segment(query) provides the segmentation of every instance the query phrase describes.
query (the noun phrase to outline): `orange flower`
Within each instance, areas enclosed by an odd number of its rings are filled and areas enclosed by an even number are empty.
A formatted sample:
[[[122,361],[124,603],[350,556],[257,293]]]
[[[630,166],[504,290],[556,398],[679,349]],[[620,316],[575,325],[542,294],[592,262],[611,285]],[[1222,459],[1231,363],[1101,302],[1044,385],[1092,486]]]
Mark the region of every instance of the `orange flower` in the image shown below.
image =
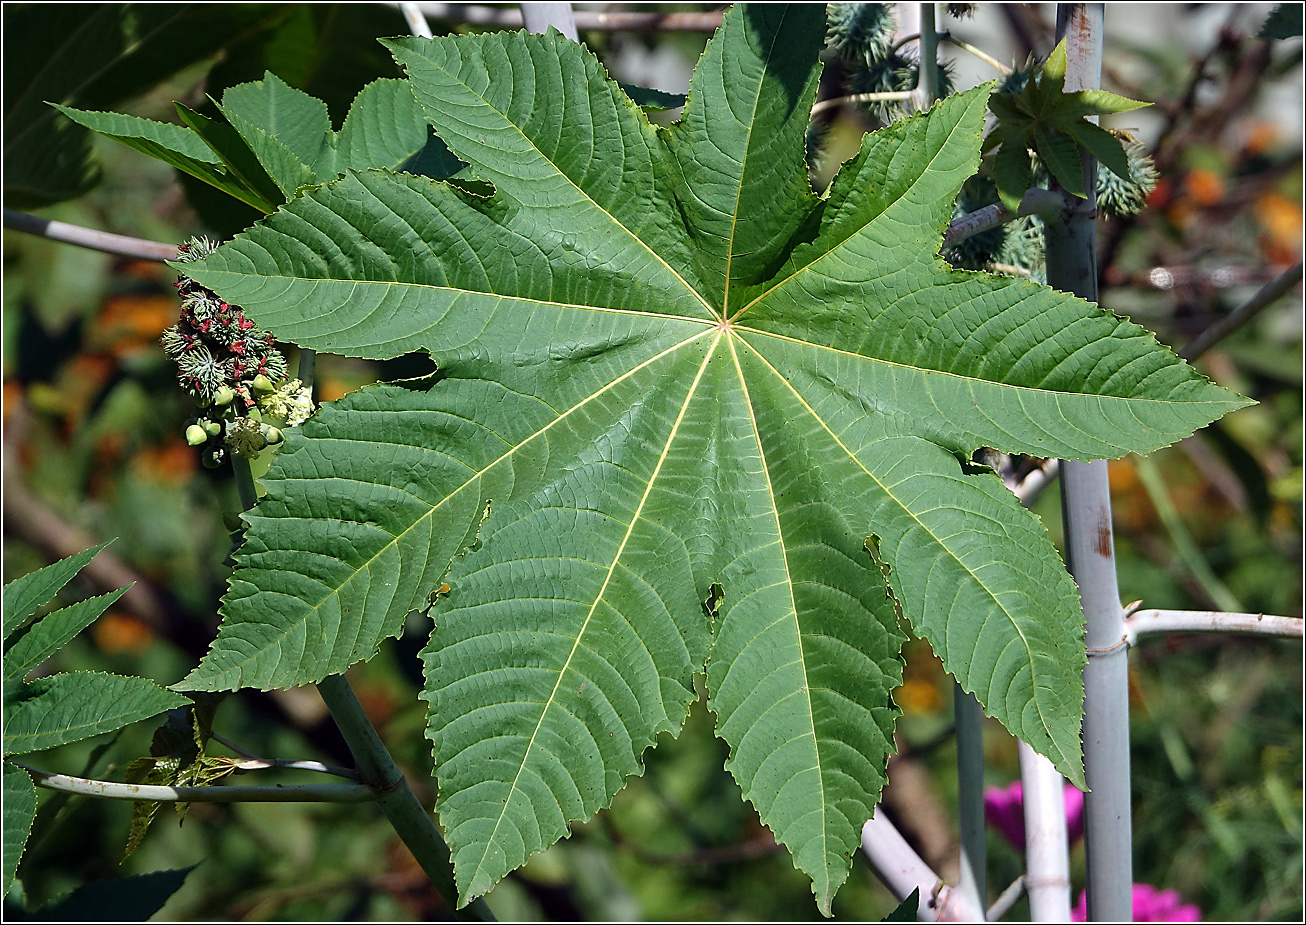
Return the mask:
[[[1223,200],[1226,190],[1225,180],[1221,175],[1212,170],[1205,168],[1195,168],[1188,173],[1183,182],[1184,194],[1199,206],[1207,206],[1215,204]]]
[[[91,634],[96,645],[103,653],[111,655],[124,653],[139,657],[149,650],[155,639],[154,633],[143,621],[115,610],[111,610],[92,625]]]

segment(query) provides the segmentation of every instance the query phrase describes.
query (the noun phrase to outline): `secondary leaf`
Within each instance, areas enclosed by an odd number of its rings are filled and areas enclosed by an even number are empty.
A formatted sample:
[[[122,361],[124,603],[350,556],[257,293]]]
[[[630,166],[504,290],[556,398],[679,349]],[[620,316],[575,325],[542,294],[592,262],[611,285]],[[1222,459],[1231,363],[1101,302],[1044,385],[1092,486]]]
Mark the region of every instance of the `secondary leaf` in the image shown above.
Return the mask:
[[[731,9],[696,70],[681,122],[655,130],[587,52],[557,35],[489,35],[390,42],[436,132],[493,195],[387,171],[359,173],[310,191],[186,271],[289,342],[366,358],[429,349],[442,379],[424,391],[383,385],[349,394],[289,436],[252,514],[214,648],[181,687],[210,690],[309,683],[369,656],[412,610],[432,608],[437,625],[424,657],[442,815],[464,903],[610,800],[661,730],[678,730],[702,668],[736,780],[805,872],[826,912],[884,780],[901,669],[896,606],[986,709],[1080,783],[1082,620],[1074,587],[1042,527],[995,478],[961,465],[979,447],[1087,459],[1151,451],[1246,402],[1205,380],[1139,328],[1089,304],[1030,282],[951,270],[936,256],[957,192],[977,167],[987,87],[956,96],[868,138],[820,200],[809,189],[802,145],[819,72],[822,8],[772,5]]]
[[[36,797],[35,786],[27,772],[6,762],[3,766],[3,885],[0,896],[7,895],[23,853],[36,811]]]
[[[396,169],[426,145],[429,128],[406,80],[376,80],[362,89],[354,100],[339,133],[333,132],[325,104],[279,80],[269,72],[262,81],[230,88],[223,96],[222,110],[265,162],[262,152],[274,150],[270,142],[281,147],[311,174],[313,182],[330,180],[352,169],[387,168]]]
[[[47,615],[5,653],[3,675],[6,681],[21,679],[98,618],[110,606],[128,590],[129,586],[105,594],[84,600]]]
[[[98,672],[78,671],[59,674],[37,680],[5,698],[3,713],[3,751],[5,756],[26,754],[85,739],[186,704],[187,699],[144,678],[119,676]]]
[[[3,635],[6,642],[16,630],[20,628],[97,554],[113,540],[111,540],[22,576],[3,587]]]
[[[1121,139],[1085,119],[1089,116],[1128,111],[1148,105],[1101,90],[1064,91],[1067,59],[1064,40],[1058,44],[1040,70],[1033,72],[1022,91],[1009,97],[995,95],[989,104],[998,121],[983,146],[986,151],[1000,143],[991,172],[1002,203],[1014,212],[1030,183],[1029,150],[1034,150],[1064,190],[1086,199],[1078,144],[1086,148],[1099,162],[1122,179],[1129,180],[1129,162]]]

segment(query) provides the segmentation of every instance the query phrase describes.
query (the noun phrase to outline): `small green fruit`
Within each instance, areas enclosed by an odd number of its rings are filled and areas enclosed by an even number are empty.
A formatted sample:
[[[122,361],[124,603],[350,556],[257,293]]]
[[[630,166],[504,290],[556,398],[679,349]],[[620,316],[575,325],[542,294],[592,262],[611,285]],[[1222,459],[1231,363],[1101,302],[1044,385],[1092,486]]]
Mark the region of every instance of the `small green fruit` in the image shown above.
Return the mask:
[[[213,405],[223,406],[230,404],[235,397],[235,393],[233,389],[226,385],[219,387],[213,394]]]
[[[283,442],[284,438],[283,432],[279,429],[270,425],[265,431],[265,435],[268,445],[275,445]]]
[[[208,435],[212,437],[216,437],[220,435],[222,431],[222,426],[220,422],[205,419],[200,422],[200,424]]]
[[[270,392],[274,390],[275,386],[271,380],[264,374],[259,374],[252,380],[251,385],[254,390],[265,392]]]
[[[190,424],[185,431],[185,437],[189,445],[194,446],[200,446],[208,441],[209,435],[206,431],[206,429],[198,424]]]

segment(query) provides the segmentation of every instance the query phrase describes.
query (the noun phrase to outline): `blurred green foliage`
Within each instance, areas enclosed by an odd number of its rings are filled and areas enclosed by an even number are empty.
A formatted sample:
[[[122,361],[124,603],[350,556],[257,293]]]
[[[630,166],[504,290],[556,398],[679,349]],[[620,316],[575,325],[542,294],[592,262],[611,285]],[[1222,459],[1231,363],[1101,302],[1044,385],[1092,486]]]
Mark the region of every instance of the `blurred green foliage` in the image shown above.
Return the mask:
[[[51,670],[98,669],[176,681],[198,660],[216,625],[216,604],[226,583],[230,514],[239,507],[228,469],[204,471],[181,436],[191,403],[177,388],[156,337],[177,315],[170,270],[6,232],[4,239],[4,369],[5,581],[113,535],[122,538],[111,550],[159,596],[157,613],[119,605],[61,653]],[[1209,919],[1299,919],[1302,914],[1302,651],[1299,641],[1191,636],[1146,640],[1132,656],[1135,880],[1177,890]],[[1260,22],[1217,36],[1203,66],[1209,83],[1200,103],[1183,103],[1195,69],[1188,56],[1166,47],[1107,45],[1107,72],[1133,75],[1113,89],[1170,113],[1154,152],[1163,177],[1143,214],[1102,223],[1103,303],[1181,346],[1302,255],[1301,140],[1246,112],[1274,80],[1300,83],[1301,40],[1270,44],[1252,37]],[[37,907],[83,883],[201,863],[161,913],[167,919],[422,919],[447,914],[380,814],[367,805],[194,805],[182,827],[165,813],[130,860],[118,866],[131,808],[119,802],[59,798],[43,791],[35,834],[9,905]],[[503,882],[488,898],[502,918],[788,919],[812,916],[810,890],[722,768],[725,752],[700,701],[679,740],[662,741],[612,806]],[[1219,583],[1248,611],[1301,614],[1302,428],[1301,294],[1295,292],[1200,360],[1204,373],[1260,402],[1155,457],[1169,504]],[[130,112],[167,121],[173,98],[193,104],[269,69],[314,95],[346,101],[369,79],[397,74],[371,37],[404,31],[399,13],[381,6],[270,7],[222,54],[133,100]],[[934,864],[956,864],[926,823],[932,813],[956,820],[950,684],[924,643],[909,646],[899,739],[905,753],[891,772],[885,807]],[[202,198],[159,163],[102,140],[95,142],[104,181],[85,197],[42,211],[49,218],[160,240],[234,230],[248,217]],[[1216,606],[1130,459],[1111,466],[1122,599],[1160,608],[1205,609]],[[433,802],[417,653],[427,629],[415,618],[406,635],[350,674],[360,698],[423,801]],[[349,761],[314,690],[228,696],[214,729],[258,755]],[[152,729],[141,723],[111,742],[93,740],[41,754],[41,767],[111,778],[148,750]],[[382,365],[322,356],[318,395],[327,401],[378,377],[417,376],[429,369],[418,359]],[[897,904],[860,863],[834,905],[836,917],[878,920]],[[989,784],[1005,784],[1018,774],[1014,741],[994,724],[985,730]],[[993,837],[989,881],[993,896],[1020,872],[1020,856]],[[864,118],[849,110],[826,133],[830,139],[858,136]],[[1056,536],[1060,514],[1051,490],[1036,507]],[[84,576],[69,586],[64,602],[107,590]],[[1083,847],[1072,854],[1077,895],[1083,880]],[[259,779],[305,780],[303,772],[259,772]],[[595,47],[620,47],[607,35]]]

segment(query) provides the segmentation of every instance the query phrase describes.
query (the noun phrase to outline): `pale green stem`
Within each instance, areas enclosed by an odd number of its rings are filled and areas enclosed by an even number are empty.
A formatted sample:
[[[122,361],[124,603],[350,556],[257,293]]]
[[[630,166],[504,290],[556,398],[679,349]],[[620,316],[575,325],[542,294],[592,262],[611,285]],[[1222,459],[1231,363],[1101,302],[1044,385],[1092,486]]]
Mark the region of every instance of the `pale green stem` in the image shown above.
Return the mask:
[[[949,33],[944,33],[940,35],[941,40],[961,50],[969,53],[993,67],[1005,76],[1010,76],[1012,70],[982,50],[966,42],[954,37]]]
[[[246,760],[237,765],[239,770],[278,769],[305,770],[330,774],[352,780],[359,780],[359,774],[356,770],[311,760],[281,759],[267,759],[250,752],[229,739],[216,733],[210,732],[208,738],[235,752]]]
[[[76,225],[46,219],[4,207],[3,212],[3,226],[54,240],[108,253],[152,261],[163,261],[176,259],[178,252],[176,245],[151,241],[84,228]]]
[[[862,849],[873,871],[900,902],[907,899],[914,890],[919,890],[919,920],[924,921],[980,921],[983,911],[970,905],[966,897],[946,884],[915,851],[891,822],[881,814],[866,821],[862,831]]]
[[[1245,609],[1239,600],[1214,573],[1184,524],[1167,491],[1160,474],[1152,460],[1146,457],[1136,458],[1137,474],[1173,544],[1176,555],[1213,603],[1223,611],[1240,612]]]
[[[852,94],[828,99],[817,102],[812,108],[811,115],[814,117],[825,110],[846,104],[865,102],[874,102],[903,101],[911,99],[915,94],[916,90],[908,90],[904,91],[889,91]]]
[[[417,3],[407,2],[400,2],[398,6],[406,21],[413,36],[431,39],[433,35],[424,15]]]
[[[250,511],[257,503],[257,490],[248,459],[232,454],[232,459],[237,487],[243,511]]]
[[[1024,892],[1025,884],[1025,879],[1023,875],[1018,877],[1004,889],[987,911],[986,921],[998,921],[1008,912]]]
[[[295,784],[256,786],[187,786],[177,787],[104,781],[53,773],[14,762],[32,775],[35,784],[40,787],[72,794],[108,799],[162,802],[366,802],[378,797],[372,788],[363,784]]]
[[[1083,742],[1087,793],[1085,806],[1088,912],[1091,921],[1129,921],[1132,916],[1132,851],[1127,647],[1124,642],[1124,613],[1119,600],[1106,461],[1089,462],[1061,461],[1062,508],[1068,566],[1078,585],[1086,619],[1087,664],[1084,670],[1084,705]],[[1095,233],[1093,217],[1096,162],[1085,153],[1082,157],[1088,200],[1084,209],[1068,210],[1062,221],[1045,222],[1048,284],[1096,303],[1098,296]],[[1066,38],[1068,61],[1065,90],[1069,92],[1100,87],[1103,8],[1101,4],[1060,4],[1057,16],[1057,38]]]
[[[1126,642],[1131,646],[1136,645],[1140,636],[1146,634],[1166,634],[1180,632],[1228,632],[1271,635],[1302,639],[1303,635],[1303,618],[1261,614],[1208,611],[1174,611],[1154,609],[1132,613],[1125,621]]]

